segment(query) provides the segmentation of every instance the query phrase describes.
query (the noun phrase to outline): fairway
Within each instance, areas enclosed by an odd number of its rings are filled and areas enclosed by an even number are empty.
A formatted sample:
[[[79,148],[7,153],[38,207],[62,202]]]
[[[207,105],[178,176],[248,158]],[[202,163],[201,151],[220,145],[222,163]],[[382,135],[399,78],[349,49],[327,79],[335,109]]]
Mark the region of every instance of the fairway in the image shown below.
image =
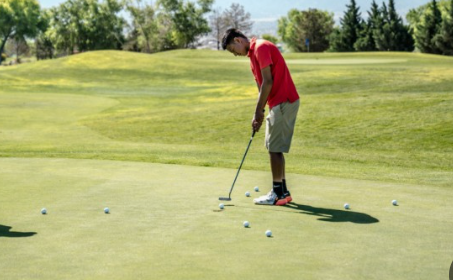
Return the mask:
[[[262,131],[255,137],[233,193],[233,201],[220,211],[218,197],[227,195],[250,137],[250,123],[257,96],[255,84],[246,58],[233,59],[227,52],[184,50],[150,55],[111,51],[89,52],[58,59],[0,68],[0,268],[2,279],[355,279],[446,279],[453,255],[451,239],[453,204],[453,58],[407,53],[284,54],[301,97],[301,105],[291,152],[286,159],[288,183],[295,201],[284,207],[261,207],[253,204],[252,199],[269,191],[271,176]],[[272,230],[273,238],[264,236],[267,229]],[[103,214],[104,207],[110,207],[111,214]],[[343,208],[345,203],[352,205],[350,211]],[[260,193],[253,192],[254,186],[260,186]],[[398,200],[399,206],[392,206],[392,199]],[[247,219],[251,228],[241,226]],[[244,194],[247,190],[253,194],[249,199]],[[45,206],[47,215],[39,213]]]

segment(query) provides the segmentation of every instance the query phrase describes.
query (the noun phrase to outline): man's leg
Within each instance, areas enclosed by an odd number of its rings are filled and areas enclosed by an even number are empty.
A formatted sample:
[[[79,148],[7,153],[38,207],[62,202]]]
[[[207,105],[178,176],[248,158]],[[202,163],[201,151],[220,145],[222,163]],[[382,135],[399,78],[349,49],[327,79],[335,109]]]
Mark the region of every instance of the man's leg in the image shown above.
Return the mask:
[[[277,196],[275,204],[278,205],[284,205],[288,202],[287,201],[284,195],[283,183],[284,173],[284,157],[283,153],[280,153],[270,152],[270,157],[271,167],[273,179],[273,190],[274,192]]]
[[[288,203],[292,201],[292,198],[290,193],[287,187],[286,182],[286,167],[284,154],[282,154],[283,156],[283,176],[282,180],[283,186],[283,190],[284,196],[285,196]]]
[[[285,180],[286,180],[285,173],[285,158],[283,153],[282,152],[283,164],[283,175],[282,179]]]
[[[281,182],[284,178],[284,158],[283,153],[279,153],[269,152],[270,156],[270,160],[272,173],[274,182]]]

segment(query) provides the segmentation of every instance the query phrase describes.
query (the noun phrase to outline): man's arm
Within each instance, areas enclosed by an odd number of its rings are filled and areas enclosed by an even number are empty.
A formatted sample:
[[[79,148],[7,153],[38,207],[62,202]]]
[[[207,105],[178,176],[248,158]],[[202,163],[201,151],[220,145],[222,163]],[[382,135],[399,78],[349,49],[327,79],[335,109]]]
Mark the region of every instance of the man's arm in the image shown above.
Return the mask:
[[[261,72],[263,80],[260,90],[259,98],[258,99],[254,116],[254,118],[252,122],[252,126],[254,130],[254,131],[258,132],[261,126],[264,119],[264,115],[263,111],[265,107],[267,100],[268,97],[271,91],[273,84],[273,79],[270,66],[267,66],[261,70]]]

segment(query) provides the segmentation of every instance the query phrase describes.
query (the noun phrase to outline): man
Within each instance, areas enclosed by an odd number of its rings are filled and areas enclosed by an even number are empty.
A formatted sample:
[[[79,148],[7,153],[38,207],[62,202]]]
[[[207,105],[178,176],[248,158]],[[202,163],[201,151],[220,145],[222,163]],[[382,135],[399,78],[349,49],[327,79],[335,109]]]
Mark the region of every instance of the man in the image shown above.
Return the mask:
[[[287,66],[280,52],[276,46],[270,42],[265,40],[249,39],[237,29],[228,29],[223,36],[222,45],[223,49],[227,50],[236,56],[248,56],[250,60],[251,69],[256,81],[259,91],[259,95],[252,123],[252,127],[255,132],[258,132],[264,120],[264,111],[266,103],[269,105],[269,113],[266,119],[266,126],[265,145],[269,152],[273,181],[273,188],[268,194],[254,200],[255,204],[270,205],[284,205],[292,201],[290,193],[286,185],[285,170],[285,159],[283,153],[289,152],[299,105],[299,96]]]

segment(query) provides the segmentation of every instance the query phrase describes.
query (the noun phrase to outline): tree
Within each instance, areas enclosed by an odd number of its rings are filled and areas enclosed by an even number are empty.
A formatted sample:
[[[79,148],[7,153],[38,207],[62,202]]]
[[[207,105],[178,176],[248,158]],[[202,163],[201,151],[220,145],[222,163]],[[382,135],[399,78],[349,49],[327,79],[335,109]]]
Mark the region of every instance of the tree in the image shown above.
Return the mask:
[[[88,0],[90,10],[86,17],[88,24],[88,36],[86,46],[86,50],[116,49],[121,49],[125,40],[124,37],[123,32],[126,22],[119,14],[123,8],[122,3],[118,0],[104,0],[101,2],[96,2],[99,0]]]
[[[176,46],[172,39],[172,33],[174,29],[174,25],[169,14],[164,11],[161,4],[158,2],[154,4],[149,4],[140,0],[130,0],[126,5],[126,9],[131,13],[132,19],[132,28],[128,35],[127,42],[124,46],[124,49],[134,51],[152,53],[175,48]]]
[[[375,22],[374,37],[376,44],[377,49],[381,51],[414,51],[414,41],[409,27],[403,24],[403,20],[398,14],[395,8],[395,4],[394,0],[389,0],[388,9],[384,2],[380,17],[376,17]]]
[[[278,39],[278,38],[270,34],[263,34],[262,37],[263,39],[271,42],[275,44],[277,44],[279,40]]]
[[[410,32],[410,28],[403,24],[403,20],[398,14],[395,8],[395,0],[389,0],[389,5],[388,20],[384,28],[388,30],[390,47],[389,50],[394,51],[414,51],[414,41],[412,36]]]
[[[5,50],[6,48],[8,54],[15,54],[16,58],[16,63],[20,63],[22,61],[21,60],[20,56],[29,54],[30,48],[26,40],[23,36],[16,35],[16,36],[10,38],[7,43],[5,47]]]
[[[375,41],[377,50],[382,51],[388,51],[390,47],[389,36],[389,30],[386,26],[388,23],[389,18],[389,14],[387,6],[384,1],[382,5],[379,16],[375,18],[375,28],[373,32],[373,36]]]
[[[246,12],[245,11],[243,6],[237,3],[232,3],[229,9],[225,10],[223,15],[227,28],[235,28],[240,30],[244,33],[246,34],[252,31],[253,23],[251,20],[251,16],[250,13]]]
[[[151,5],[146,3],[142,4],[142,0],[138,0],[134,1],[132,0],[127,2],[126,8],[130,13],[133,20],[134,32],[136,32],[136,42],[139,49],[143,49],[145,52],[150,53],[153,51],[153,37],[157,32],[156,8]]]
[[[49,28],[45,34],[50,39],[56,50],[64,52],[67,54],[72,54],[77,47],[76,38],[78,35],[77,29],[73,22],[75,22],[67,6],[67,3],[62,3],[57,7],[53,7],[48,10],[49,16]]]
[[[409,24],[410,28],[415,32],[417,31],[417,27],[416,29],[417,24],[419,24],[426,10],[430,9],[431,3],[427,3],[427,4],[422,5],[414,9],[410,9],[407,15],[406,14],[406,19]],[[442,13],[447,13],[447,10],[450,5],[450,0],[440,0],[439,2],[438,0],[439,9],[440,9]]]
[[[35,0],[0,0],[0,54],[2,54],[5,46],[9,38],[14,37],[19,38],[32,37],[37,34],[40,21],[40,8],[39,3]],[[0,65],[2,61],[2,56],[0,56]]]
[[[376,42],[374,36],[375,31],[378,27],[380,21],[381,13],[379,7],[374,0],[371,5],[371,9],[368,13],[368,18],[367,22],[363,24],[363,27],[359,38],[354,45],[354,49],[358,51],[377,51]]]
[[[442,51],[442,54],[447,55],[453,55],[453,0],[450,0],[450,6],[447,10],[442,22],[442,25],[438,34],[434,37],[433,41],[434,41],[437,48]]]
[[[431,1],[429,9],[425,11],[421,19],[421,21],[417,26],[417,30],[415,34],[416,44],[420,51],[424,53],[442,54],[442,50],[437,47],[433,38],[439,33],[442,22],[442,15],[436,0]]]
[[[310,39],[310,51],[317,52],[323,52],[329,48],[329,37],[333,30],[334,22],[333,15],[325,11],[314,9],[310,9],[306,11],[301,11],[293,9],[288,12],[288,16],[280,18],[279,22],[278,33],[282,39],[288,46],[291,49],[298,52],[307,51],[306,39]]]
[[[176,47],[186,48],[194,44],[198,36],[209,33],[210,29],[207,21],[204,17],[204,14],[210,12],[214,0],[198,0],[196,4],[193,2],[181,0],[159,0],[167,14],[168,13],[169,17],[173,23],[172,34],[172,41],[175,43]]]
[[[343,52],[354,51],[354,46],[356,42],[359,38],[363,27],[363,21],[359,12],[360,8],[356,4],[356,0],[351,0],[350,4],[346,6],[347,10],[344,16],[341,20],[341,28],[339,29],[339,33],[335,32],[331,42],[331,50],[336,51]]]
[[[46,34],[50,38],[57,49],[69,53],[74,53],[75,50],[82,51],[106,49],[120,49],[124,41],[123,31],[125,24],[125,20],[118,15],[122,8],[121,4],[116,0],[103,0],[103,2],[98,2],[98,0],[68,0],[58,6],[50,9],[50,27]]]
[[[43,34],[38,37],[35,41],[36,47],[36,57],[38,60],[45,59],[52,59],[54,56],[55,49],[50,38],[43,33]]]
[[[38,34],[35,41],[36,57],[38,60],[43,59],[52,59],[54,55],[55,50],[50,37],[46,33],[49,28],[50,20],[50,10],[41,10],[41,23]]]
[[[219,8],[212,10],[212,14],[210,17],[210,26],[212,35],[216,38],[217,42],[217,49],[220,50],[220,46],[222,38],[223,35],[226,30],[227,26],[227,23],[224,17],[224,16]]]

